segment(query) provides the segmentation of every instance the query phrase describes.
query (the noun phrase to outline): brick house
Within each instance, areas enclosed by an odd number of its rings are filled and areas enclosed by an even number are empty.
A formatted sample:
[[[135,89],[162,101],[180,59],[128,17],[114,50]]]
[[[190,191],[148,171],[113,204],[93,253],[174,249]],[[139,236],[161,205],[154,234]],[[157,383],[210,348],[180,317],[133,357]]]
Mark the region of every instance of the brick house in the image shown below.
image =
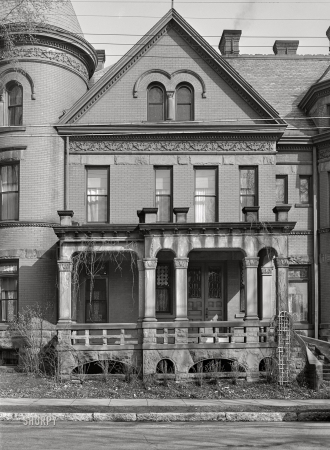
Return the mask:
[[[240,30],[224,30],[217,52],[172,8],[125,56],[112,66],[104,69],[105,55],[85,41],[71,5],[67,5],[61,20],[49,19],[49,26],[38,28],[38,42],[17,44],[18,68],[2,54],[0,61],[0,306],[3,356],[12,346],[6,332],[7,322],[20,310],[35,304],[51,306],[48,319],[56,325],[56,333],[79,351],[80,361],[87,363],[102,359],[116,359],[129,363],[134,359],[143,362],[143,373],[154,373],[161,359],[170,360],[178,377],[187,373],[200,360],[240,360],[249,377],[258,372],[262,359],[271,355],[277,345],[271,335],[272,318],[282,311],[289,311],[300,334],[329,341],[330,331],[330,278],[327,271],[330,258],[329,220],[330,210],[329,56],[297,56],[298,41],[275,41],[273,55],[239,55]],[[69,357],[64,371],[70,372],[77,363]]]

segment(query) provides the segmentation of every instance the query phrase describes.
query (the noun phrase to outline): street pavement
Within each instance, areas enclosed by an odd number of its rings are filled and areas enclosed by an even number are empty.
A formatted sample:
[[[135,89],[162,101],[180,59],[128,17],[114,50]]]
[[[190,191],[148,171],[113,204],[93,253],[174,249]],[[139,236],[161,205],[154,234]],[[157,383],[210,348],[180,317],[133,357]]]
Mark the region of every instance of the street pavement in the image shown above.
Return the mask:
[[[317,449],[329,449],[330,435],[330,428],[329,423],[257,423],[227,423],[223,422],[171,423],[98,423],[57,422],[46,427],[29,426],[20,422],[0,423],[0,450],[58,450],[67,449],[74,450],[123,449],[142,450],[157,449],[164,450],[230,449],[304,450]]]

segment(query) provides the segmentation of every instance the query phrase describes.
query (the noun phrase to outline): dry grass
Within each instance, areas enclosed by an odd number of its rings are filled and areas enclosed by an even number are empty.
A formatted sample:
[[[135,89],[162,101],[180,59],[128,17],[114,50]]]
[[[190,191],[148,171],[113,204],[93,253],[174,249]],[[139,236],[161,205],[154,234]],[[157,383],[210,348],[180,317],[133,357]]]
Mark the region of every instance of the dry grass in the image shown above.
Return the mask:
[[[52,378],[40,377],[18,373],[1,373],[0,378],[0,397],[7,398],[77,398],[152,398],[159,399],[166,398],[231,399],[245,398],[250,399],[287,399],[330,398],[330,391],[329,386],[322,388],[318,393],[294,382],[288,387],[283,387],[263,381],[255,383],[250,383],[243,381],[239,381],[234,385],[231,380],[226,379],[216,382],[212,380],[203,380],[202,387],[195,382],[178,383],[169,379],[166,384],[153,378],[153,383],[143,383],[138,377],[132,382],[127,382],[124,378],[120,379],[110,376],[104,382],[104,377],[100,376],[95,379],[86,379],[81,383],[69,381],[55,383]]]

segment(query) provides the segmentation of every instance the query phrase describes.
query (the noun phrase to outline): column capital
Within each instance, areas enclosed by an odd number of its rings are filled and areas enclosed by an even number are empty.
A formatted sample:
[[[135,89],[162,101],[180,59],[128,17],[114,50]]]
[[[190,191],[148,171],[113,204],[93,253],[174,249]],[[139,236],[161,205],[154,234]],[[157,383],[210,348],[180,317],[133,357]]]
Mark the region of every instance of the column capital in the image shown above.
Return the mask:
[[[284,257],[276,257],[275,260],[275,264],[276,268],[289,268],[289,259]]]
[[[147,258],[143,259],[143,261],[145,270],[155,270],[157,266],[157,258]]]
[[[169,98],[173,98],[175,93],[175,91],[166,91],[167,97]]]
[[[137,260],[137,265],[138,271],[143,271],[145,270],[144,261],[142,260]]]
[[[262,266],[261,271],[262,276],[271,276],[273,271],[273,268],[271,267],[263,267]]]
[[[174,258],[174,265],[175,269],[187,269],[188,267],[189,262],[189,258]]]
[[[259,264],[259,257],[245,257],[243,260],[244,269],[245,268],[257,268]]]
[[[58,261],[57,264],[58,264],[58,268],[59,272],[72,272],[72,269],[73,265],[71,261]]]

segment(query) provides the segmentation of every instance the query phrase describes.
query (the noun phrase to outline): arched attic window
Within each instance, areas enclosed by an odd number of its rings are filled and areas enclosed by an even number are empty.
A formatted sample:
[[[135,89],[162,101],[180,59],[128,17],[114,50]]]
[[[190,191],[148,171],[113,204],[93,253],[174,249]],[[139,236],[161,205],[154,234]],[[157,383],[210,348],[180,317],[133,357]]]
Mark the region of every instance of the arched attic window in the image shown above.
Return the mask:
[[[176,121],[190,121],[194,120],[194,92],[192,87],[188,84],[182,84],[177,87],[176,92]]]
[[[16,82],[9,82],[6,87],[7,93],[8,103],[8,126],[18,126],[22,125],[23,119],[23,89],[21,85]]]
[[[148,121],[153,122],[165,121],[165,91],[164,87],[160,84],[151,84],[148,89]]]

